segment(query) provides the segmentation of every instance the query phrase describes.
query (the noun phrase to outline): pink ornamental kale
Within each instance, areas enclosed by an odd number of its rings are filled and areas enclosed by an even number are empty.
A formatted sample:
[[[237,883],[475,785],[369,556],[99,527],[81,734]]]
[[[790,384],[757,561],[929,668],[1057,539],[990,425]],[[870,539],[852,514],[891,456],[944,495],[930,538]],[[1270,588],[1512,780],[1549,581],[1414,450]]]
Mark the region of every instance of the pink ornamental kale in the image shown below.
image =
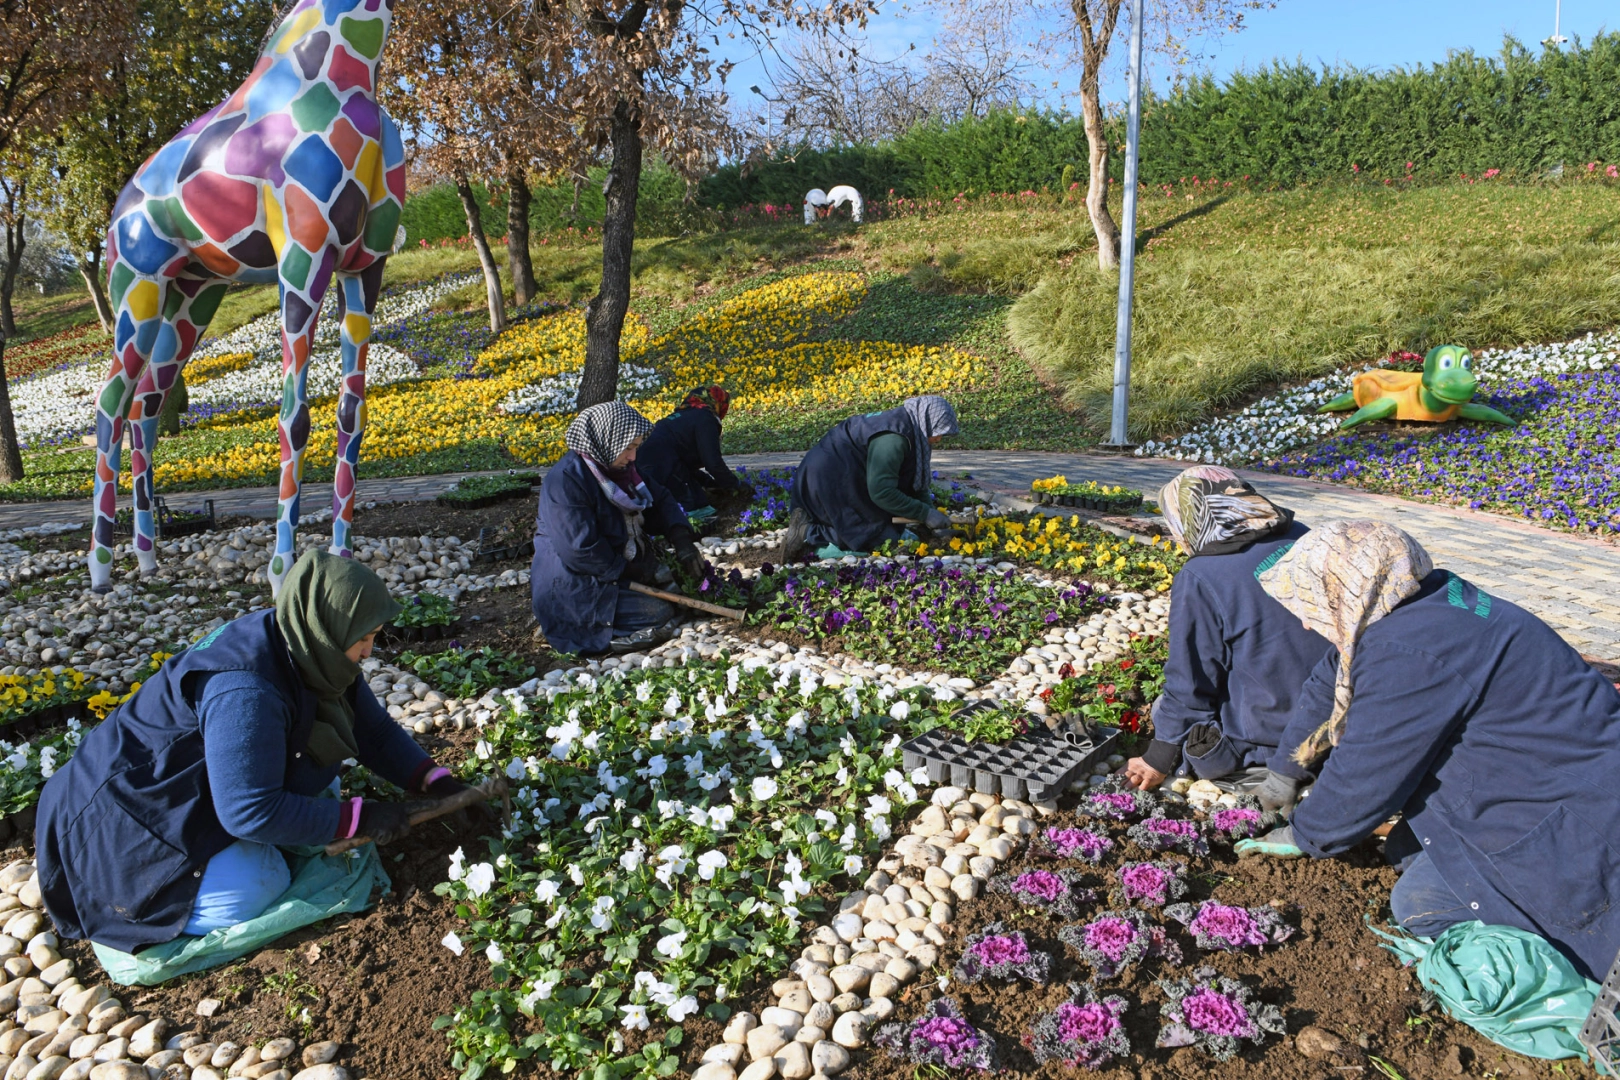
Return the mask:
[[[1186,926],[1199,948],[1214,951],[1233,951],[1252,946],[1260,947],[1281,942],[1294,932],[1271,907],[1242,908],[1209,901],[1199,905],[1179,904],[1165,908],[1165,914]]]
[[[981,933],[968,938],[965,951],[955,968],[956,977],[966,983],[975,983],[987,978],[1007,981],[1023,978],[1039,985],[1047,982],[1051,962],[1048,954],[1030,949],[1024,935],[1017,931],[1005,932],[1000,922],[986,926]]]
[[[974,1027],[965,1018],[954,999],[944,997],[931,1002],[923,1016],[908,1024],[897,1023],[886,1025],[875,1034],[873,1042],[894,1056],[904,1058],[915,1064],[992,1071],[996,1066],[996,1045],[992,1036]]]
[[[991,884],[992,891],[1009,894],[1016,902],[1065,918],[1077,917],[1082,904],[1093,901],[1096,897],[1095,891],[1081,886],[1082,877],[1076,871],[1064,870],[1054,872],[1035,870],[1012,875],[1004,875],[993,880]]]
[[[1208,846],[1202,837],[1198,826],[1195,822],[1161,817],[1149,817],[1128,830],[1128,837],[1144,848],[1153,851],[1177,851],[1190,855],[1203,855],[1208,853]]]
[[[1284,1019],[1278,1007],[1253,1002],[1251,991],[1236,980],[1216,977],[1212,969],[1202,968],[1193,973],[1193,980],[1161,981],[1159,985],[1169,999],[1161,1008],[1161,1015],[1167,1022],[1162,1026],[1157,1042],[1158,1047],[1198,1046],[1221,1062],[1238,1052],[1242,1039],[1261,1044],[1267,1033],[1280,1034],[1285,1031]]]
[[[1095,865],[1112,849],[1113,843],[1109,838],[1091,830],[1068,828],[1069,829],[1048,828],[1036,848],[1036,853],[1058,858],[1073,858]]]
[[[1111,778],[1108,782],[1089,793],[1082,800],[1080,808],[1081,813],[1097,818],[1121,821],[1133,820],[1156,810],[1158,800],[1152,794],[1131,788],[1121,780]]]
[[[1103,913],[1088,923],[1066,926],[1059,933],[1060,940],[1080,954],[1082,960],[1091,965],[1099,978],[1111,978],[1125,967],[1151,957],[1162,957],[1176,964],[1180,959],[1180,949],[1166,936],[1165,931],[1137,911],[1112,911]]]
[[[1039,1017],[1023,1041],[1039,1064],[1056,1061],[1071,1067],[1100,1069],[1130,1054],[1130,1045],[1121,1018],[1127,1007],[1126,999],[1116,996],[1099,999],[1093,987],[1087,986],[1079,989],[1072,1000],[1059,1005],[1056,1010]]]
[[[1185,865],[1177,862],[1160,861],[1128,863],[1118,873],[1119,887],[1114,894],[1114,901],[1125,906],[1136,904],[1148,907],[1161,907],[1185,894],[1187,890]]]
[[[1216,810],[1209,815],[1209,828],[1213,836],[1232,841],[1257,837],[1277,824],[1277,815],[1263,810],[1255,796],[1242,796],[1236,805]]]

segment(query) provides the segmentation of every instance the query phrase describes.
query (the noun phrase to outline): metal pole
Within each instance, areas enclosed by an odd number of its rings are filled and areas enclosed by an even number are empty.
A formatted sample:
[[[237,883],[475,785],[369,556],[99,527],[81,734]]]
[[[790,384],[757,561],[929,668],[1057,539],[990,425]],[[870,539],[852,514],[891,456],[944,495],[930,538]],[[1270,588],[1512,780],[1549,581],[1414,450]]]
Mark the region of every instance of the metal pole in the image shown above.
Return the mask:
[[[1127,146],[1124,174],[1123,219],[1121,233],[1120,269],[1111,432],[1107,446],[1124,449],[1130,447],[1127,431],[1127,417],[1130,376],[1132,313],[1136,225],[1143,38],[1143,0],[1131,0],[1131,28]]]

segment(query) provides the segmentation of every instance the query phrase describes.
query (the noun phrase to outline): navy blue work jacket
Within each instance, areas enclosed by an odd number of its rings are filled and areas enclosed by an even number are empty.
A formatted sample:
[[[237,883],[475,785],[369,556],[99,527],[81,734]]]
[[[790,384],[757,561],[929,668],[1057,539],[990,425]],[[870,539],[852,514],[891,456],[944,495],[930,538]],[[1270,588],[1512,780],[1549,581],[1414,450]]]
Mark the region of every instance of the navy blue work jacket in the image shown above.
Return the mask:
[[[1198,556],[1189,559],[1173,580],[1164,691],[1153,711],[1154,739],[1180,745],[1193,725],[1214,722],[1229,741],[1241,767],[1268,763],[1293,715],[1296,698],[1318,664],[1334,650],[1325,638],[1304,628],[1301,621],[1263,590],[1256,578],[1257,569],[1274,561],[1276,553],[1306,534],[1309,528],[1296,521],[1283,533],[1231,554]],[[1303,770],[1282,769],[1290,775],[1306,776]]]
[[[604,651],[610,642],[620,580],[627,566],[622,552],[630,536],[622,511],[610,500],[583,459],[571,450],[547,473],[539,496],[531,574],[531,607],[551,647],[560,652],[583,653]],[[644,526],[649,533],[665,533],[688,525],[679,505],[660,484],[642,476],[654,503],[644,515]]]
[[[726,463],[721,452],[721,422],[711,409],[685,406],[656,423],[637,452],[636,467],[642,478],[657,481],[689,512],[711,504],[704,490],[707,486],[731,491],[741,483]]]
[[[1601,979],[1620,948],[1620,722],[1620,693],[1545,623],[1511,603],[1487,594],[1445,570],[1425,578],[1421,591],[1365,631],[1352,656],[1353,696],[1342,738],[1291,821],[1298,846],[1315,858],[1339,854],[1359,842],[1399,810],[1440,874],[1474,919],[1540,934],[1569,956],[1586,976]],[[1284,737],[1290,747],[1324,719],[1338,658],[1335,652],[1313,674],[1304,707]]]
[[[795,474],[792,491],[792,505],[804,509],[836,546],[849,551],[870,551],[886,542],[900,538],[903,527],[893,524],[891,512],[880,507],[870,496],[867,483],[867,448],[872,438],[889,433],[902,435],[915,448],[921,435],[908,411],[900,408],[852,417],[838,424],[805,455]],[[919,500],[927,493],[931,477],[917,477],[914,455],[903,463],[898,485],[903,492]]]
[[[107,720],[88,733],[74,757],[47,782],[41,794],[36,825],[36,853],[41,889],[47,910],[64,937],[89,939],[125,952],[175,939],[190,917],[207,861],[235,841],[219,820],[206,766],[204,739],[197,711],[203,675],[246,671],[266,681],[285,702],[286,789],[295,795],[316,796],[333,783],[339,766],[318,767],[306,752],[316,701],[299,678],[270,610],[230,621],[170,660]],[[359,678],[350,692],[357,710],[381,711],[371,690]],[[407,769],[412,763],[403,751],[390,756]],[[426,756],[411,742],[409,757],[419,760]],[[367,764],[377,763],[369,748],[361,746]]]

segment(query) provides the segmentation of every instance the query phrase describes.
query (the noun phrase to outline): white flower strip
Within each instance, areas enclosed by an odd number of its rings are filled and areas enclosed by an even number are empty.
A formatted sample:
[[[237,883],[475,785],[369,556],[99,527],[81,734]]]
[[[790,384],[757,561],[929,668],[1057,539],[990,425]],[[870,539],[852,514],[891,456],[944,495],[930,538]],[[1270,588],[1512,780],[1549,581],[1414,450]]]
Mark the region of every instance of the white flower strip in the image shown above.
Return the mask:
[[[1317,414],[1316,410],[1333,398],[1351,390],[1351,373],[1338,373],[1265,397],[1240,411],[1207,422],[1178,437],[1163,442],[1150,440],[1138,447],[1136,455],[1232,466],[1255,464],[1327,438],[1341,426],[1348,413]],[[1489,390],[1491,383],[1605,369],[1620,361],[1620,332],[1612,331],[1601,335],[1591,334],[1567,342],[1484,350],[1476,354],[1474,369],[1481,382],[1481,390]]]
[[[575,411],[581,374],[578,370],[551,376],[512,392],[497,406],[500,412],[510,415],[530,415],[539,417],[566,414]],[[653,369],[629,363],[620,363],[618,396],[623,400],[658,389],[662,384],[662,378]]]

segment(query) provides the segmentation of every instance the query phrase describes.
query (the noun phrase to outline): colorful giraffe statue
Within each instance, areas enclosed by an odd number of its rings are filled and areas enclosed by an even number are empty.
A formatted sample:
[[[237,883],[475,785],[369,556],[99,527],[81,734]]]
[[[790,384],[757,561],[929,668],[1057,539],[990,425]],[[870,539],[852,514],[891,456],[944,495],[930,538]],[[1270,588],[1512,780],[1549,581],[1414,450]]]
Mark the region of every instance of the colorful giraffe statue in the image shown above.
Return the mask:
[[[116,486],[124,424],[131,424],[135,554],[142,573],[157,569],[152,512],[152,454],[163,402],[232,281],[279,285],[284,379],[279,414],[281,460],[275,549],[268,570],[275,591],[294,559],[303,460],[310,430],[307,369],[322,301],[335,274],[339,286],[342,380],[338,403],[332,553],[349,556],[356,465],[365,423],[365,364],[371,317],[405,197],[404,153],[400,134],[375,100],[377,67],[390,26],[393,0],[298,0],[270,38],[250,77],[222,104],[194,121],[141,166],[116,203],[108,239],[109,294],[117,310],[113,364],[97,404],[93,534],[89,557],[92,588],[105,592],[111,579]]]

